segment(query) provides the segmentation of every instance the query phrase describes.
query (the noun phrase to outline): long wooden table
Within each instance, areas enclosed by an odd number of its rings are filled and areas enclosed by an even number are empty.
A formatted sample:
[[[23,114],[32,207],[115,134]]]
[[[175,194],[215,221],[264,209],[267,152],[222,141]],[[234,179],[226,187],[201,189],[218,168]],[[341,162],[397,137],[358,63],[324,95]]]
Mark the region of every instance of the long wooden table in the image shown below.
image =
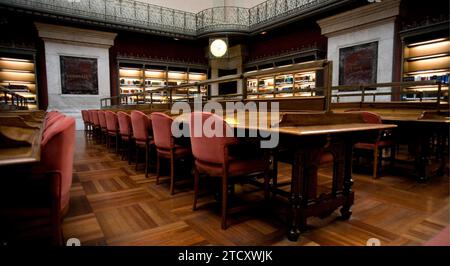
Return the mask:
[[[397,129],[393,130],[392,140],[401,145],[408,145],[408,153],[406,158],[401,159],[397,158],[394,165],[395,170],[415,178],[420,182],[424,182],[434,176],[440,175],[444,173],[445,167],[448,162],[448,154],[450,126],[450,115],[448,105],[442,103],[436,111],[436,104],[427,102],[422,103],[410,102],[381,102],[379,103],[350,103],[334,104],[335,111],[342,113],[348,110],[353,110],[374,112],[381,116],[383,123],[399,125]]]
[[[279,133],[280,141],[278,148],[291,151],[293,155],[292,162],[292,171],[290,192],[286,195],[290,201],[291,209],[288,219],[289,227],[287,235],[289,240],[296,241],[301,233],[306,227],[306,218],[312,216],[326,217],[339,207],[343,206],[340,211],[343,218],[349,219],[351,215],[351,207],[354,201],[354,193],[351,189],[353,184],[352,175],[352,155],[353,145],[358,142],[374,139],[378,136],[379,131],[396,127],[395,125],[377,124],[368,124],[364,122],[360,114],[316,113],[282,113],[277,121],[269,121],[270,127],[264,126],[249,126],[248,120],[248,113],[242,121],[235,117],[226,117],[225,119],[233,127],[237,129],[270,131]],[[315,198],[309,198],[309,184],[317,174],[321,156],[325,151],[330,152],[334,158],[334,171],[331,192]],[[179,119],[185,123],[189,123],[189,115],[184,113]],[[282,191],[276,192],[280,194],[287,194]]]
[[[445,151],[448,147],[450,127],[450,118],[445,116],[429,116],[425,115],[421,117],[415,116],[404,116],[382,115],[383,123],[399,125],[394,136],[396,142],[400,144],[408,144],[410,147],[410,151],[414,157],[414,169],[413,176],[422,182],[427,180],[432,177],[443,173],[445,166],[448,162],[445,156]],[[432,152],[432,147],[436,148]]]
[[[19,164],[25,164],[38,162],[40,159],[40,146],[44,126],[45,112],[41,111],[4,111],[0,113],[0,166],[9,166]]]

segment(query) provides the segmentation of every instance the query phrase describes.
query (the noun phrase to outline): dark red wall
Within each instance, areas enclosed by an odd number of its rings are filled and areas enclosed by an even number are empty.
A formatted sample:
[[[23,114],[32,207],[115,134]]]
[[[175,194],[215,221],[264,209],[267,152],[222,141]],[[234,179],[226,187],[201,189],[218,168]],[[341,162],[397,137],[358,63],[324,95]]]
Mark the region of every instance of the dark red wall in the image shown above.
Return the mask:
[[[402,0],[400,10],[399,20],[401,28],[423,22],[428,19],[430,21],[436,20],[440,18],[449,18],[449,0],[436,0],[425,2],[422,0]]]
[[[249,39],[247,47],[248,47],[248,61],[251,61],[260,58],[279,55],[291,51],[306,48],[312,46],[317,46],[325,51],[327,46],[327,38],[321,35],[321,30],[317,23],[312,20],[299,22],[280,28],[269,31],[264,35],[258,35]]]
[[[208,45],[205,41],[177,40],[171,38],[152,35],[127,32],[119,32],[115,40],[114,51],[119,55],[128,55],[129,57],[152,58],[162,60],[203,64],[207,64],[208,62],[203,49]]]

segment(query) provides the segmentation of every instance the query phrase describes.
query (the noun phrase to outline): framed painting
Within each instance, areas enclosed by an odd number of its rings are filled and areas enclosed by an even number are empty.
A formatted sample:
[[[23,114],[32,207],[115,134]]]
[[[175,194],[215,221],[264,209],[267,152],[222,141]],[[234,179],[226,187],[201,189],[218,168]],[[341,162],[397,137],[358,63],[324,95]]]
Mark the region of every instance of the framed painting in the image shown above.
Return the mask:
[[[368,43],[339,49],[339,85],[368,84],[372,84],[377,82],[377,70],[378,48],[378,42]]]
[[[60,56],[61,81],[62,93],[63,94],[90,95],[98,95],[98,79],[97,58],[89,58],[66,56]]]

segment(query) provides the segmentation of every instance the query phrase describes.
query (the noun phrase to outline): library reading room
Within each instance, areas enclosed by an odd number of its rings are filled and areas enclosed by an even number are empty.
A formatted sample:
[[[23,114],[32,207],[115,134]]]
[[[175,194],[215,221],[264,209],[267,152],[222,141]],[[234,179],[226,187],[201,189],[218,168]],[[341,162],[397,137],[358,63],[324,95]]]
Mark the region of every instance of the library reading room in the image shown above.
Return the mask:
[[[450,20],[449,1],[389,0],[94,0],[0,0],[0,246],[66,246],[128,246],[185,247],[187,256],[189,246],[264,247],[355,246],[449,246],[449,130]]]

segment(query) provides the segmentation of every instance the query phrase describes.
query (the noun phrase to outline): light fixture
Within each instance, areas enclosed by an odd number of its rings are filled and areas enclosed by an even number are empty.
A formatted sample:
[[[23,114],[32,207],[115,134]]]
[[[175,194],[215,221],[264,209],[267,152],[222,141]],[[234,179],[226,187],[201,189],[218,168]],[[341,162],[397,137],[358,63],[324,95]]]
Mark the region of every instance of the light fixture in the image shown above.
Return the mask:
[[[446,73],[450,72],[446,69],[434,69],[430,70],[424,70],[411,72],[405,73],[408,75],[412,75],[429,74],[440,73],[444,72]]]
[[[1,72],[19,73],[33,73],[33,71],[25,70],[8,69],[7,69],[0,69]]]
[[[227,52],[228,48],[228,43],[227,45],[226,39],[220,38],[216,39],[210,40],[210,53],[215,57],[220,58],[224,56]]]
[[[6,57],[0,57],[0,60],[9,61],[17,62],[21,62],[32,63],[32,61],[31,60],[23,59],[10,58]]]
[[[424,92],[429,92],[438,91],[438,88],[435,86],[418,86],[410,88],[405,88],[405,91],[409,91]],[[441,89],[441,91],[448,91],[448,88],[447,88],[443,86]]]
[[[433,43],[440,42],[448,40],[447,38],[439,38],[437,39],[426,41],[414,43],[407,45],[408,47],[412,47],[422,45],[429,44]]]
[[[424,56],[412,57],[406,60],[411,61],[424,60],[428,59],[432,59],[442,57],[448,56],[450,54],[446,53],[440,53],[442,54],[437,54]]]
[[[268,33],[265,31],[263,31],[259,34],[264,35]]]
[[[9,80],[5,80],[0,83],[5,83],[20,84],[34,84],[33,82],[29,81],[17,81]]]

